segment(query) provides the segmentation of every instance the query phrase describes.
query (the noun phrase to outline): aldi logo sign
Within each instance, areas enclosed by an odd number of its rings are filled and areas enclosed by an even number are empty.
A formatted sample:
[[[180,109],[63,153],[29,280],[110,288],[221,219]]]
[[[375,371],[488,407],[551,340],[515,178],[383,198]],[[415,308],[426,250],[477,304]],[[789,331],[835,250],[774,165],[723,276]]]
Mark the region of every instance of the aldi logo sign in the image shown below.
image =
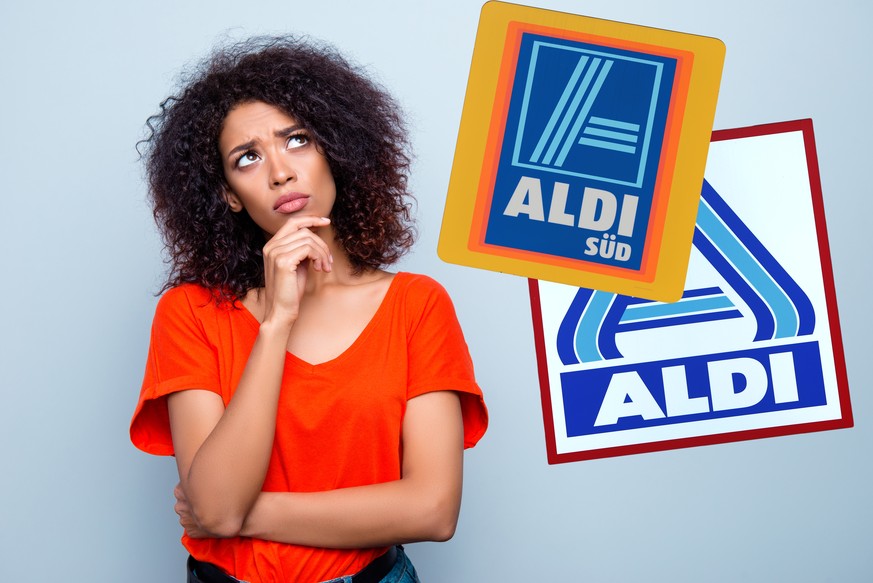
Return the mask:
[[[531,277],[660,300],[675,300],[680,296],[688,264],[694,220],[710,137],[724,55],[724,45],[716,39],[583,17],[492,1],[483,6],[440,239],[439,255],[447,261]]]
[[[531,291],[549,459],[552,463],[851,426],[852,422],[810,121],[804,121],[715,133],[698,210],[690,268],[681,300],[668,304],[628,296],[531,280]]]
[[[484,243],[634,270],[640,270],[651,214],[677,64],[677,59],[522,33],[508,116],[511,122],[504,136]]]

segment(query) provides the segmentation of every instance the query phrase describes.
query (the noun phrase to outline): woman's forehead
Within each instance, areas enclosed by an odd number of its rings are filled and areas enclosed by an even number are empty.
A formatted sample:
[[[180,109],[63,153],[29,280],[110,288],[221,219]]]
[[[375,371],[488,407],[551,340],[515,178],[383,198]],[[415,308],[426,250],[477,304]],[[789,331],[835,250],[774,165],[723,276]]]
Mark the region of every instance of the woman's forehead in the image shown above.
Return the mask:
[[[260,101],[253,101],[239,104],[233,107],[225,117],[219,137],[220,146],[225,146],[226,142],[247,141],[255,139],[265,139],[278,132],[299,125],[295,118],[277,107]]]

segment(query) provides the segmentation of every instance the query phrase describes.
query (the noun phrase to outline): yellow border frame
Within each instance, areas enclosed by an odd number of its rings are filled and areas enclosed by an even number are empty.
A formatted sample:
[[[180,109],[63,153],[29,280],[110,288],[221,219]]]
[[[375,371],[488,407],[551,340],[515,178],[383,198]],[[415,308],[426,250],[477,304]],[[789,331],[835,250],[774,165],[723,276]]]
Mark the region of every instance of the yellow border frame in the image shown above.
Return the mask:
[[[481,14],[438,247],[439,256],[447,262],[670,302],[682,296],[725,52],[724,43],[715,39],[493,1],[484,4]],[[529,32],[675,58],[677,69],[653,203],[646,237],[645,254],[639,271],[484,244],[484,234],[504,129],[521,33]]]

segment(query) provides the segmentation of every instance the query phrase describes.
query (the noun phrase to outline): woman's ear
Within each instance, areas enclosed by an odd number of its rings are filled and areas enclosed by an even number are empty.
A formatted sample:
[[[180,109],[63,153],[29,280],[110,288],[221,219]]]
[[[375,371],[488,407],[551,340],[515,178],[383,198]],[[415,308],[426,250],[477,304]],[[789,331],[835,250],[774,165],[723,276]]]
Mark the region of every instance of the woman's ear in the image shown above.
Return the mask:
[[[240,212],[245,207],[239,197],[234,193],[226,186],[223,189],[223,195],[228,205],[233,212]]]

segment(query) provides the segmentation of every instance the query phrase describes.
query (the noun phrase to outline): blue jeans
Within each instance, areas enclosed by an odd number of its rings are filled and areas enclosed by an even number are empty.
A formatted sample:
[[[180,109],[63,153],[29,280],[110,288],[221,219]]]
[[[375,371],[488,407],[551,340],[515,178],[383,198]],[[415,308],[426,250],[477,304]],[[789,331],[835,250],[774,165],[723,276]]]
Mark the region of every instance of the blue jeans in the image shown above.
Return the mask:
[[[401,546],[397,547],[398,554],[396,562],[391,570],[379,583],[421,583],[413,565],[408,557],[405,553]],[[350,583],[352,576],[347,576],[324,582],[322,583]]]

